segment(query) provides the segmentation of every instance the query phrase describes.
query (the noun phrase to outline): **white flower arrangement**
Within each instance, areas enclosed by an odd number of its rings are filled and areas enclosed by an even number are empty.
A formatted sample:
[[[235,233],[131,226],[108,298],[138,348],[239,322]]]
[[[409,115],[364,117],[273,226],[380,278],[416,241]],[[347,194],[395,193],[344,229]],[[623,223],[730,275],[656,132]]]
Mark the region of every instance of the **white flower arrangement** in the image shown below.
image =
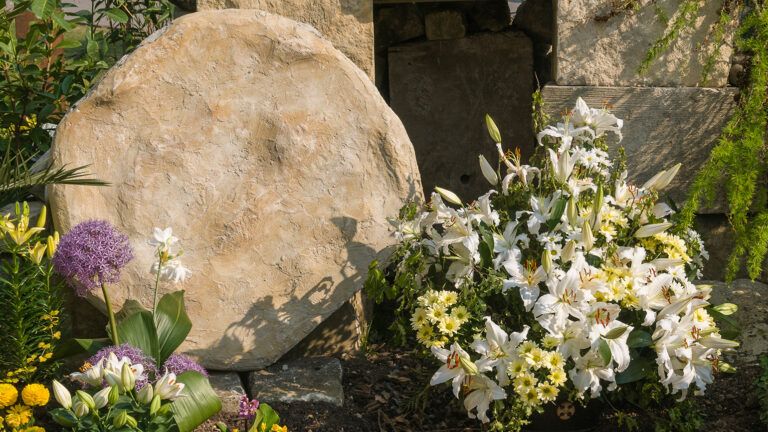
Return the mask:
[[[396,223],[399,248],[394,256],[396,288],[387,292],[389,297],[398,297],[418,340],[443,364],[430,381],[433,386],[451,380],[455,396],[462,399],[470,417],[489,422],[487,411],[494,404],[506,404],[524,417],[567,394],[572,398],[594,398],[623,384],[640,380],[655,380],[682,401],[691,389],[701,394],[713,380],[715,370],[729,368],[720,359],[722,351],[739,345],[723,338],[712,315],[733,313],[735,307],[711,307],[709,289],[689,281],[701,276],[702,263],[708,257],[698,233],[674,223],[674,208],[657,200],[681,168],[679,164],[663,170],[640,187],[626,182],[627,173],[607,155],[606,134],[614,134],[620,141],[623,122],[605,109],[591,109],[580,97],[573,111],[560,123],[547,127],[538,134],[538,166],[522,165],[519,150],[506,153],[493,120],[485,118],[500,159],[496,168],[480,155],[480,170],[493,188],[469,205],[449,190],[438,188],[423,209],[404,209]]]

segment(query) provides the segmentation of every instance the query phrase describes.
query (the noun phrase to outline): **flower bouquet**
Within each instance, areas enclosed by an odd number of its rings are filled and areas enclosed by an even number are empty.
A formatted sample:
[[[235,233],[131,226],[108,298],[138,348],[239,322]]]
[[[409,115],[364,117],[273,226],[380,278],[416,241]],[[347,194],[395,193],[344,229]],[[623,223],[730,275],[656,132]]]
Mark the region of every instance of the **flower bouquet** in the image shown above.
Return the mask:
[[[462,401],[470,417],[489,422],[493,416],[492,430],[518,430],[533,413],[558,400],[586,401],[635,383],[650,383],[681,400],[692,390],[700,394],[713,380],[716,371],[732,369],[720,359],[721,351],[738,345],[722,337],[716,320],[735,311],[734,305],[710,306],[708,288],[694,285],[691,280],[700,276],[707,253],[697,232],[675,223],[675,208],[658,200],[678,172],[680,164],[659,172],[641,186],[629,184],[623,162],[609,158],[607,143],[609,133],[621,139],[622,121],[606,110],[589,108],[580,97],[573,111],[558,124],[548,126],[537,134],[538,147],[531,166],[522,164],[519,150],[505,152],[498,129],[489,116],[485,119],[499,157],[496,165],[479,156],[480,169],[493,189],[469,204],[447,189],[436,188],[427,205],[406,205],[395,222],[398,245],[386,270],[372,263],[366,286],[376,301],[395,301],[395,319],[390,329],[403,340],[412,329],[416,338],[442,364],[431,379],[432,386],[451,381],[454,395]]]

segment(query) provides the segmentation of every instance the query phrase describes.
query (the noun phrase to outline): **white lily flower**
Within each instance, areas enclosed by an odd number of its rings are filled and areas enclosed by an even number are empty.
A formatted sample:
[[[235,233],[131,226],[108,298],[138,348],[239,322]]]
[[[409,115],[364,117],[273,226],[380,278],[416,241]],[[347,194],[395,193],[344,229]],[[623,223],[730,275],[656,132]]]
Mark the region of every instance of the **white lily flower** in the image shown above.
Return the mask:
[[[606,325],[593,325],[590,334],[593,349],[597,350],[599,344],[606,343],[610,349],[612,361],[616,363],[616,372],[623,372],[629,365],[631,360],[629,350],[627,343],[627,338],[634,328],[617,320],[613,320]]]
[[[182,265],[179,259],[172,259],[162,264],[162,267],[159,262],[154,262],[150,270],[151,274],[156,275],[160,272],[159,277],[161,281],[179,283],[184,281],[190,276],[191,272],[189,269]]]
[[[153,233],[153,238],[149,240],[149,244],[155,247],[159,250],[168,251],[174,245],[178,242],[178,238],[173,235],[171,226],[164,229],[162,229],[155,227]]]
[[[492,190],[477,199],[477,200],[469,210],[469,219],[473,221],[482,222],[489,226],[498,226],[500,219],[498,212],[492,208],[490,196],[497,191]]]
[[[446,273],[446,278],[449,280],[454,282],[456,287],[460,287],[467,281],[471,279],[474,272],[475,263],[481,259],[476,249],[474,253],[461,244],[457,244],[452,247],[454,254],[449,257],[451,263]]]
[[[609,366],[604,364],[603,359],[596,351],[592,350],[583,356],[575,360],[575,368],[569,371],[569,375],[577,391],[582,394],[589,390],[593,399],[599,396],[603,388],[601,380],[609,383],[607,390],[611,391],[616,388],[615,377],[615,371]]]
[[[529,243],[529,239],[527,235],[523,234],[517,234],[517,222],[508,222],[502,236],[497,233],[493,233],[494,241],[494,253],[496,256],[494,259],[494,268],[497,269],[509,261],[512,261],[511,267],[506,270],[511,274],[518,271],[520,266],[519,261],[521,255],[519,246],[528,247]]]
[[[568,150],[558,153],[551,149],[548,149],[553,177],[560,183],[567,184],[575,166],[576,160],[572,158]]]
[[[442,198],[451,203],[459,206],[463,205],[461,199],[453,192],[443,188],[435,187],[435,190]]]
[[[531,211],[525,211],[517,212],[517,218],[524,214],[528,215],[527,225],[530,233],[533,234],[538,234],[542,224],[544,224],[549,220],[550,216],[553,211],[560,194],[556,193],[549,197],[541,197],[531,196],[530,201]]]
[[[467,377],[474,375],[481,371],[477,365],[471,361],[469,354],[458,345],[458,343],[453,343],[449,349],[445,349],[437,347],[432,347],[431,350],[434,356],[443,364],[430,380],[430,385],[434,386],[448,381],[452,381],[453,393],[458,399],[462,385]]]
[[[505,386],[509,383],[509,377],[507,372],[509,364],[517,358],[516,348],[521,342],[526,339],[529,327],[524,325],[522,332],[514,332],[509,335],[488,317],[485,318],[486,339],[477,339],[471,345],[472,349],[483,357],[476,363],[483,368],[495,368],[497,372],[497,380],[500,385]]]
[[[104,371],[103,366],[104,362],[102,358],[102,361],[100,361],[96,364],[86,368],[83,372],[75,372],[70,374],[69,377],[73,380],[78,381],[87,385],[92,386],[100,386],[104,380]]]
[[[597,109],[589,108],[583,99],[579,97],[572,113],[571,120],[575,127],[589,127],[593,129],[595,139],[601,136],[606,132],[612,132],[616,134],[621,142],[622,137],[621,130],[623,125],[623,121],[604,109]]]
[[[106,406],[108,402],[108,397],[111,390],[111,387],[108,386],[97,392],[93,396],[94,403],[97,410],[102,408]]]
[[[467,392],[469,392],[464,399],[464,406],[468,413],[469,418],[477,418],[487,424],[490,420],[487,415],[487,411],[492,401],[497,400],[504,400],[507,396],[503,388],[487,377],[483,375],[475,375],[468,378]],[[476,414],[472,414],[472,410],[476,410]]]
[[[536,302],[533,308],[533,313],[537,320],[541,317],[550,318],[546,316],[549,316],[557,322],[563,322],[570,316],[583,321],[585,317],[582,311],[582,303],[592,296],[587,291],[580,289],[580,270],[573,266],[560,278],[554,277],[547,280],[546,285],[549,292],[541,296]]]
[[[176,381],[176,374],[167,371],[154,385],[154,394],[160,397],[161,400],[168,400],[173,401],[184,396],[182,393],[184,389],[185,385]]]
[[[540,291],[539,284],[545,281],[548,278],[543,266],[527,265],[520,268],[520,272],[516,274],[511,274],[511,278],[503,281],[502,293],[512,288],[518,288],[522,300],[526,311],[531,311],[539,297]]]

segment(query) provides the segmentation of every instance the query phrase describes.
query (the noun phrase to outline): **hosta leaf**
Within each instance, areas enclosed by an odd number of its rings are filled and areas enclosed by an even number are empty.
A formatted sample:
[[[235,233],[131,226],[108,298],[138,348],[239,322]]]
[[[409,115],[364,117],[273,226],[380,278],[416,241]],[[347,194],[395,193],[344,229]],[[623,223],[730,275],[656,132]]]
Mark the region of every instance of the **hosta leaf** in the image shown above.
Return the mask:
[[[165,361],[184,341],[192,327],[192,323],[186,312],[184,302],[184,291],[177,291],[163,296],[158,303],[154,319],[155,325],[157,332],[159,357],[158,359],[158,365],[162,365]]]
[[[142,350],[143,352],[157,361],[158,359],[158,340],[153,317],[151,311],[139,311],[118,321],[117,329],[120,343],[127,343]]]
[[[641,357],[632,360],[627,368],[622,372],[616,375],[616,383],[620,385],[641,380],[650,372],[654,370],[653,365],[648,359]]]
[[[185,385],[183,392],[185,396],[174,401],[171,405],[171,409],[180,432],[190,432],[221,410],[221,402],[213,390],[207,378],[197,372],[189,371],[181,374],[177,377],[177,381]]]
[[[647,332],[643,330],[638,329],[634,329],[628,337],[627,341],[627,345],[631,348],[635,348],[646,347],[651,345],[653,341],[651,335]]]

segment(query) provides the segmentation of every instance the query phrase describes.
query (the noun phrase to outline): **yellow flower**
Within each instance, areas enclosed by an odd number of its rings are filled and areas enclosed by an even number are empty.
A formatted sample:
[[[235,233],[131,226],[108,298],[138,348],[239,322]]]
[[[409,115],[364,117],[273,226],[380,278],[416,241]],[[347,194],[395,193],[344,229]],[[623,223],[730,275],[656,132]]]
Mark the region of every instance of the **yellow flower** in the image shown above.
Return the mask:
[[[542,366],[546,357],[546,353],[540,348],[536,347],[527,353],[522,356],[528,361],[531,366],[538,367]]]
[[[563,368],[565,363],[563,356],[559,352],[555,351],[556,352],[549,352],[546,356],[545,364],[547,368],[554,370]]]
[[[538,381],[531,373],[527,372],[523,372],[516,377],[513,382],[515,389],[519,392],[523,393],[527,391],[527,389],[532,388],[536,386]]]
[[[542,383],[538,388],[538,396],[542,401],[547,402],[554,401],[558,395],[559,391],[556,387],[552,385],[547,383]]]
[[[20,432],[45,432],[45,429],[41,427],[37,426],[30,426],[25,428]]]
[[[524,372],[528,372],[528,366],[527,362],[521,359],[516,359],[510,363],[507,370],[508,374],[512,377],[516,377]]]
[[[423,326],[428,323],[426,312],[424,308],[418,307],[420,308],[416,308],[411,318],[411,325],[414,330],[417,330]]]
[[[281,426],[283,427],[276,425],[272,425],[271,432],[288,432],[288,430],[287,426]]]
[[[565,373],[562,369],[556,369],[551,372],[548,378],[551,383],[555,386],[559,386],[563,385],[566,381],[567,377]]]
[[[436,324],[440,322],[446,315],[446,312],[444,306],[438,304],[434,304],[428,308],[426,314],[430,321]]]
[[[43,406],[47,404],[50,397],[50,393],[46,387],[40,384],[35,383],[25,386],[22,392],[22,398],[25,404],[31,406]]]
[[[458,320],[461,325],[469,320],[469,314],[467,310],[464,306],[457,306],[451,309],[451,316],[457,320]]]
[[[34,263],[39,265],[42,261],[42,260],[45,255],[47,248],[46,244],[38,241],[34,246],[29,248],[29,257]]]
[[[460,323],[454,317],[450,316],[446,316],[439,322],[438,327],[441,332],[450,336],[454,335],[459,329]]]
[[[13,428],[18,428],[28,423],[32,418],[32,413],[31,408],[21,405],[15,405],[9,409],[6,415],[6,421],[7,425]]]
[[[419,328],[417,332],[417,338],[423,345],[429,346],[431,342],[434,335],[434,331],[431,325],[427,324]]]
[[[15,224],[9,220],[5,220],[1,227],[17,245],[22,245],[28,241],[33,235],[44,230],[44,228],[39,226],[33,227],[29,227],[29,208],[26,202],[22,205],[24,209],[20,216],[16,224]]]
[[[539,405],[540,401],[538,391],[534,388],[529,388],[521,394],[521,399],[526,405],[533,406]]]
[[[16,403],[18,396],[18,391],[13,385],[9,384],[0,384],[0,408],[8,407]]]
[[[518,352],[521,356],[526,354],[530,352],[537,347],[535,343],[531,341],[525,341],[519,345],[517,350]]]
[[[458,301],[458,297],[457,292],[444,290],[439,292],[439,303],[447,307],[451,306]]]

